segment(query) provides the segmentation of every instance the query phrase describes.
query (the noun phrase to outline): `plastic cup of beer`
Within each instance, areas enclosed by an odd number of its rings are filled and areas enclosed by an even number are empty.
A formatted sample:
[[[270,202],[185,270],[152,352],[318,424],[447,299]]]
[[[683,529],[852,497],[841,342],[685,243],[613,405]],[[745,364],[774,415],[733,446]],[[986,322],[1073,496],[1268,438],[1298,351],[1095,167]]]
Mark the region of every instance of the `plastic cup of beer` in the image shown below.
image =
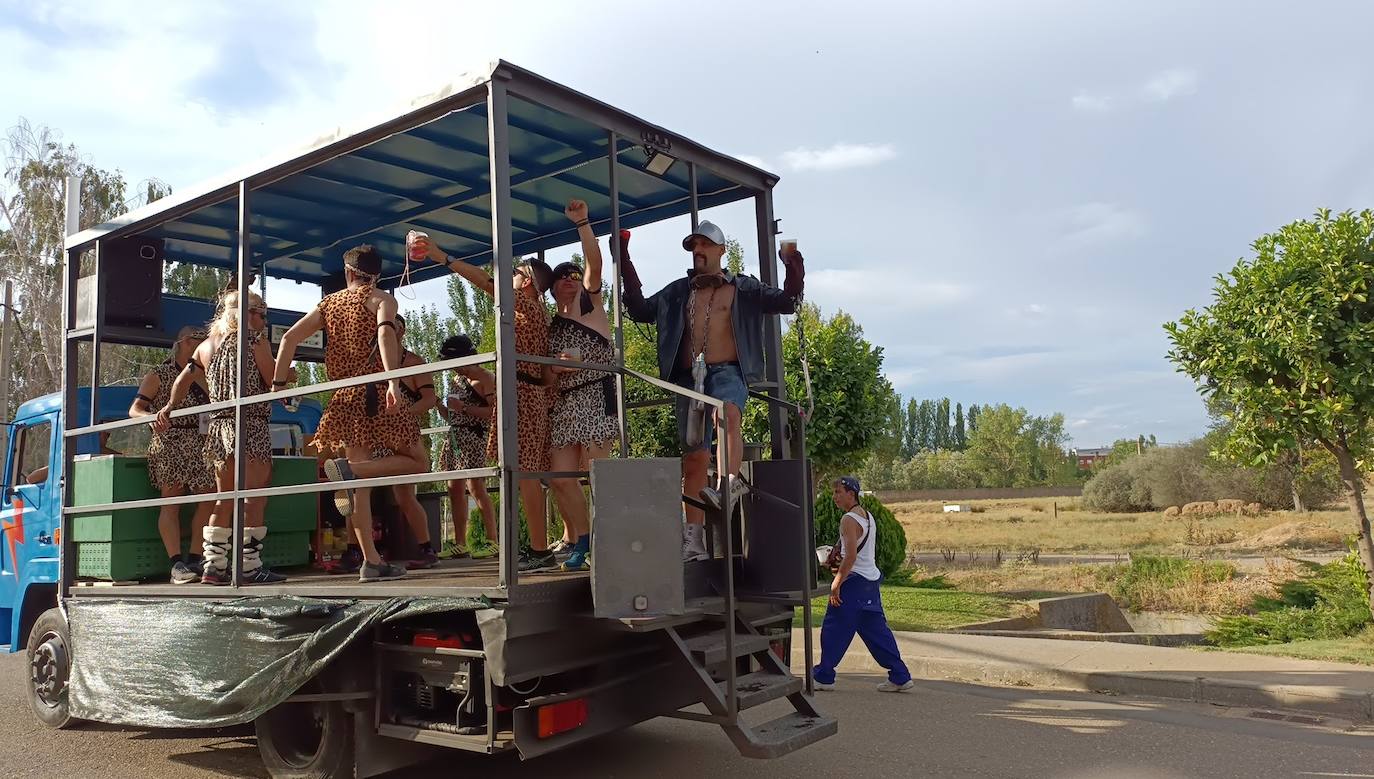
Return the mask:
[[[427,233],[420,231],[412,230],[407,233],[406,240],[408,255],[411,260],[423,260],[426,256],[424,250],[417,245],[417,240],[421,238],[428,238]]]
[[[785,238],[780,241],[781,251],[785,254],[789,254],[797,251],[798,241],[794,238]]]

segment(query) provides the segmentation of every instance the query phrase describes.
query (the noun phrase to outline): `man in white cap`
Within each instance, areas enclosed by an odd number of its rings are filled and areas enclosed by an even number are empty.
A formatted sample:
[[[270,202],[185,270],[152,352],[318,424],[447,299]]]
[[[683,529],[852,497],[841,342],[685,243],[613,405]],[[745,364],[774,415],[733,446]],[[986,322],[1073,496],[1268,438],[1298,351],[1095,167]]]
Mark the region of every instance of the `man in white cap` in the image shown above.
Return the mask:
[[[676,401],[678,431],[683,453],[683,494],[697,495],[718,510],[724,503],[723,488],[739,497],[747,488],[739,476],[743,448],[741,422],[750,384],[764,380],[763,325],[765,316],[794,313],[803,290],[803,257],[794,249],[778,252],[787,272],[782,290],[771,287],[750,276],[732,274],[722,269],[726,238],[718,226],[704,220],[683,242],[683,248],[692,253],[693,267],[687,274],[646,299],[641,282],[633,265],[622,249],[625,304],[631,320],[656,324],[660,378],[692,389],[699,385],[704,394],[725,401],[724,426],[729,445],[728,462],[718,464],[723,484],[708,488],[707,476],[714,425],[709,418],[699,428],[692,424],[692,402],[679,396]],[[684,562],[706,559],[703,511],[687,504],[683,548]]]

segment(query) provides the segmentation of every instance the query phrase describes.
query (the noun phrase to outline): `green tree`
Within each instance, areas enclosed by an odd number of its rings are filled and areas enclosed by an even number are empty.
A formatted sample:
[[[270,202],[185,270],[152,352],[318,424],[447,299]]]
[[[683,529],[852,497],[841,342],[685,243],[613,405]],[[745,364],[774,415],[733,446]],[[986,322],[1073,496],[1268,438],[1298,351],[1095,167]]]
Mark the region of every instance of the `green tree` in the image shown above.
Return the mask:
[[[961,403],[956,403],[955,409],[954,424],[952,435],[952,448],[958,451],[963,451],[967,445],[966,425],[963,407]]]
[[[918,425],[919,451],[932,451],[936,450],[935,443],[936,408],[933,400],[922,400],[918,407]]]
[[[936,413],[933,431],[933,448],[937,451],[947,450],[951,449],[951,425],[950,398],[943,398],[936,403]]]
[[[813,393],[818,414],[807,422],[807,452],[817,476],[815,483],[819,487],[829,475],[856,468],[882,434],[893,395],[891,385],[882,374],[882,348],[874,346],[863,337],[863,329],[843,310],[826,319],[814,304],[805,303],[799,309],[783,338],[783,358],[788,398],[804,397],[799,345],[798,327],[805,329]],[[767,409],[760,403],[751,403],[746,416],[746,439],[767,440]]]
[[[983,407],[980,414],[978,428],[970,439],[969,453],[984,485],[990,487],[1026,486],[1032,482],[1031,474],[1035,458],[1035,442],[1031,436],[1026,435],[1029,416],[1025,409],[1001,405]]]
[[[903,446],[903,458],[908,460],[915,456],[921,447],[921,432],[919,428],[919,403],[914,397],[907,401],[904,414],[905,420],[905,430]]]
[[[971,404],[968,410],[966,424],[967,429],[966,434],[966,438],[970,438],[977,428],[978,415],[982,412],[977,404]]]
[[[1311,219],[1294,222],[1253,242],[1254,258],[1240,260],[1229,273],[1217,277],[1213,304],[1201,311],[1191,310],[1165,327],[1173,346],[1168,357],[1196,382],[1203,394],[1224,404],[1232,426],[1218,453],[1255,464],[1272,462],[1304,440],[1314,441],[1336,458],[1358,534],[1356,544],[1366,576],[1366,597],[1374,611],[1369,585],[1374,572],[1374,543],[1364,501],[1362,472],[1374,451],[1374,304],[1369,298],[1374,275],[1374,211],[1332,213],[1323,209]]]

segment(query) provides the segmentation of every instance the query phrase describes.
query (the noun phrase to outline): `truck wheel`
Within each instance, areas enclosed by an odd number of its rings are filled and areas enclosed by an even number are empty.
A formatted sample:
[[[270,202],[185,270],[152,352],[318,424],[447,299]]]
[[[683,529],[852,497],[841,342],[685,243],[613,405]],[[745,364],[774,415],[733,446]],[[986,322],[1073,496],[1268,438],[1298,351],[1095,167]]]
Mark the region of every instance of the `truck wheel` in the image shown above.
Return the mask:
[[[354,720],[337,701],[301,703],[282,703],[256,720],[255,729],[260,753],[266,768],[274,779],[351,779],[354,775],[355,758],[353,732]]]
[[[31,709],[42,724],[58,730],[69,727],[80,721],[71,716],[69,709],[68,692],[71,665],[70,638],[64,616],[58,608],[51,608],[39,616],[30,633],[27,648],[28,667],[27,692]]]

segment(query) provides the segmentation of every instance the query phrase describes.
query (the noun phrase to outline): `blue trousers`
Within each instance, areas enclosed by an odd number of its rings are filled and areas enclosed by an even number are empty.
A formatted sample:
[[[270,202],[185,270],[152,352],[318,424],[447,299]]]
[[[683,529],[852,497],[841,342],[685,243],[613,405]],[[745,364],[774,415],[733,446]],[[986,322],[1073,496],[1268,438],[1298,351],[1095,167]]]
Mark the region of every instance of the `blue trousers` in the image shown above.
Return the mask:
[[[894,636],[886,621],[880,597],[879,582],[871,581],[857,575],[851,575],[840,587],[841,606],[828,606],[821,628],[821,656],[819,664],[813,669],[813,678],[821,684],[832,684],[835,680],[835,669],[843,658],[857,633],[877,663],[888,671],[888,680],[895,685],[904,684],[911,679],[911,674],[902,659]]]

